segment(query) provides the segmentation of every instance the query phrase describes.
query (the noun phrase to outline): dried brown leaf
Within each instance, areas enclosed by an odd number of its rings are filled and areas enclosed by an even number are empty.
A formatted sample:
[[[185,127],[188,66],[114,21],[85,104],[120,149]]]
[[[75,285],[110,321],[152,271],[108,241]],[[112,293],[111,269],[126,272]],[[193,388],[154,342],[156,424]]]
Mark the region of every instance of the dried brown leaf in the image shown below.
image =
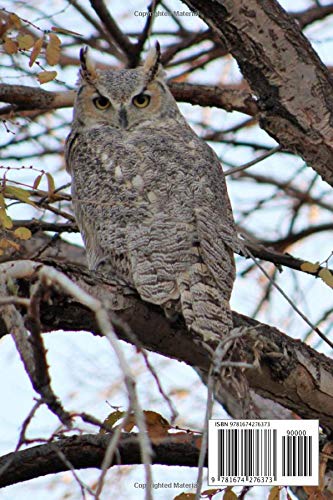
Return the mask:
[[[168,421],[158,413],[153,411],[144,411],[145,421],[147,427],[147,431],[149,436],[153,443],[157,444],[163,440],[168,436],[168,432],[170,428],[170,425]]]
[[[232,490],[230,487],[227,487],[226,490],[225,490],[222,498],[224,499],[222,500],[237,500],[237,496]]]
[[[33,188],[34,190],[38,189],[40,183],[43,176],[43,174],[38,175],[35,179],[33,184]]]
[[[60,51],[61,41],[57,35],[53,33],[49,33],[49,41],[46,48],[46,59],[48,63],[48,64],[52,66],[57,64],[59,62],[60,56]]]
[[[55,79],[57,75],[57,72],[55,71],[42,71],[44,72],[40,72],[37,76],[37,78],[40,84],[43,84],[51,81]]]
[[[55,189],[55,184],[53,176],[49,173],[47,172],[46,174],[48,186],[48,196],[51,198],[53,196]]]
[[[196,496],[194,493],[182,493],[173,498],[175,499],[173,500],[195,500]]]
[[[53,27],[50,29],[55,32],[60,34],[76,36],[83,37],[83,35],[74,31],[73,31],[58,27]]]
[[[129,414],[131,415],[128,415],[125,421],[124,427],[125,432],[131,432],[131,431],[136,424],[135,418],[134,414]]]
[[[17,53],[18,51],[18,43],[12,39],[7,37],[6,37],[4,41],[4,49],[6,53],[11,55]]]
[[[43,46],[44,38],[45,37],[40,37],[42,38],[37,39],[35,43],[34,44],[33,49],[30,56],[29,63],[30,68],[34,63],[39,55]]]
[[[11,13],[9,16],[9,21],[10,25],[18,29],[20,29],[21,25],[22,25],[21,20],[15,13]]]
[[[270,491],[268,498],[268,500],[279,500],[280,496],[280,488],[279,486],[275,486],[271,488]]]
[[[17,41],[19,49],[24,50],[29,50],[34,45],[35,41],[34,37],[29,34],[21,34],[17,36]]]
[[[214,496],[222,491],[221,489],[215,489],[211,488],[213,489],[208,489],[201,492],[201,497],[203,498],[207,498],[212,499]]]

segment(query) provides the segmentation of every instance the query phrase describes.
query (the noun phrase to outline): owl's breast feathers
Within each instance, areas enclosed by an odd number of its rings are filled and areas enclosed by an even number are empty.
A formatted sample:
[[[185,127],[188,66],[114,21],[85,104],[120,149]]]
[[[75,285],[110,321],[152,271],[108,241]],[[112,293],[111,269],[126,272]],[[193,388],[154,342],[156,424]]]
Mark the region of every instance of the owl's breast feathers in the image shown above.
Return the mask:
[[[180,304],[188,326],[206,336],[213,335],[216,329],[221,329],[220,311],[224,311],[225,328],[232,325],[228,303],[234,278],[234,262],[228,240],[235,232],[229,200],[221,167],[215,153],[189,128],[182,131],[147,128],[139,133],[109,130],[104,128],[77,135],[73,134],[67,145],[67,156],[70,160],[73,183],[73,202],[78,224],[85,240],[90,268],[102,270],[106,275],[115,275],[135,287],[143,299],[168,308],[171,302]],[[208,317],[212,318],[207,332],[203,333]]]

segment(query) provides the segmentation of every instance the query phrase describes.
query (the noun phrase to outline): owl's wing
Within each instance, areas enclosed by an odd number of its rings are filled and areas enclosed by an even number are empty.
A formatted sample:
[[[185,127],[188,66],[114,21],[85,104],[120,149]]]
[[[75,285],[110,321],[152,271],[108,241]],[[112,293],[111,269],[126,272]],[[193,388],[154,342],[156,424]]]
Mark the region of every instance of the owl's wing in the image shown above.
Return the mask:
[[[165,305],[171,301],[177,301],[181,298],[176,277],[191,265],[191,236],[194,225],[173,220],[168,214],[161,212],[155,214],[152,221],[148,224],[128,228],[127,239],[127,247],[131,262],[132,278],[136,288],[143,299],[156,304]]]
[[[174,178],[172,189],[165,201],[165,205],[160,207],[145,224],[129,229],[127,242],[135,286],[143,299],[161,305],[167,310],[172,301],[178,302],[188,327],[204,338],[220,338],[223,331],[232,329],[232,322],[229,304],[234,278],[234,261],[230,243],[235,237],[235,230],[225,183],[218,159],[211,149],[197,137],[196,154],[188,159],[184,158],[180,170],[183,177]],[[202,168],[203,158],[206,168]]]
[[[204,143],[201,147],[205,149],[207,160],[207,175],[202,177],[196,197],[197,203],[195,210],[197,233],[203,260],[212,274],[218,286],[228,299],[230,298],[235,272],[234,273],[233,251],[238,251],[238,244],[237,233],[233,217],[225,180],[219,160],[215,153],[209,146]]]
[[[219,340],[225,334],[231,330],[233,326],[232,317],[229,303],[235,277],[235,267],[232,248],[236,239],[236,233],[229,200],[221,168],[217,157],[209,147],[208,157],[212,159],[207,165],[208,174],[201,177],[196,192],[195,221],[197,240],[198,262],[190,267],[190,268],[182,295],[182,308],[185,319],[190,328],[205,340],[209,339]]]

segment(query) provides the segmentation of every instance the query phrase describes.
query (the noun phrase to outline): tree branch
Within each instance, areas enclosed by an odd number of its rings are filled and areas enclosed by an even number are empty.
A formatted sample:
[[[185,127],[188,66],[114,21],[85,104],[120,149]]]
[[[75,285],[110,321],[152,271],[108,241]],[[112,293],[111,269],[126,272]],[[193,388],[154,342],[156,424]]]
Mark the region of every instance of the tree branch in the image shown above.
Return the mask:
[[[246,241],[246,245],[253,255],[262,260],[275,264],[278,268],[283,266],[317,277],[322,269],[326,268],[326,266],[319,266],[315,272],[304,271],[301,265],[308,261],[296,257],[288,253],[283,253],[276,249],[284,248],[289,245],[300,239],[317,232],[332,229],[332,224],[323,224],[319,226],[306,229],[298,233],[292,234],[285,238],[276,241]],[[53,231],[60,234],[65,233],[79,232],[76,223],[69,222],[67,223],[53,223],[45,221],[41,221],[34,219],[29,220],[23,220],[13,221],[13,226],[18,227],[23,226],[28,228],[34,233],[41,231]],[[249,259],[248,256],[240,252],[239,255]],[[333,269],[329,270],[333,273]],[[242,228],[239,229],[242,233]]]
[[[228,111],[238,111],[253,116],[257,115],[258,109],[255,99],[251,96],[250,92],[243,90],[238,90],[224,86],[217,86],[201,85],[186,83],[170,83],[169,87],[173,95],[177,101],[182,101],[203,106],[214,106],[218,108],[222,108]]]
[[[4,102],[13,104],[17,110],[28,110],[51,109],[74,106],[73,105],[75,95],[75,91],[52,92],[39,88],[20,85],[2,84],[0,86],[0,102]]]
[[[105,4],[103,0],[90,0],[90,3],[93,8],[105,27],[107,31],[119,47],[124,53],[131,63],[132,58],[132,54],[135,54],[136,45],[132,44],[128,37],[121,30],[111,15]]]
[[[301,12],[295,13],[292,15],[296,18],[299,23],[301,28],[303,29],[314,22],[322,19],[332,14],[333,14],[333,4],[327,5],[316,5],[305,10]]]
[[[254,117],[259,112],[255,100],[248,91],[228,87],[220,86],[199,85],[186,83],[170,83],[169,86],[176,100],[204,106],[213,106],[224,109],[228,111],[239,111]],[[0,84],[0,102],[12,104],[11,110],[16,113],[28,110],[50,110],[65,107],[69,107],[73,106],[75,95],[75,91],[54,92],[47,91],[39,88],[20,85]],[[0,109],[0,115],[8,114],[10,110],[6,107]]]
[[[333,186],[333,132],[332,128],[333,116],[333,81],[328,70],[317,55],[293,18],[287,14],[275,0],[250,0],[244,4],[243,0],[182,0],[193,10],[198,11],[203,19],[227,46],[237,61],[243,74],[258,98],[258,105],[260,109],[260,125],[286,149],[299,155],[329,183]]]
[[[333,429],[333,361],[299,341],[292,339],[275,328],[234,312],[233,319],[235,327],[244,327],[249,330],[243,339],[248,350],[242,359],[236,360],[252,364],[256,361],[258,367],[245,372],[250,386],[257,394],[285,406],[305,418],[319,418],[323,426]],[[57,260],[47,260],[43,263],[50,265],[63,272],[88,293],[103,301],[108,300],[110,311],[110,318],[120,338],[128,342],[127,331],[123,324],[128,325],[133,333],[146,348],[162,355],[182,361],[205,372],[210,368],[206,349],[193,342],[193,336],[188,332],[182,319],[170,323],[160,308],[141,300],[135,292],[131,294],[116,283],[106,283],[91,275],[84,267],[61,262],[63,254],[67,260],[73,246],[60,240],[55,243],[57,248],[51,248],[49,252],[56,256]],[[61,329],[68,331],[84,330],[100,335],[94,316],[86,307],[54,290],[50,300],[41,303],[41,330],[45,332]],[[28,282],[20,280],[20,295],[27,296],[29,288]],[[77,249],[72,258],[78,262],[84,257]],[[0,323],[0,335],[5,335],[7,331],[4,325]],[[118,314],[115,322],[114,313]]]
[[[24,450],[11,453],[0,457],[0,472],[4,467],[4,471],[0,476],[0,488],[35,478],[68,470],[68,466],[61,457],[61,452],[75,469],[100,468],[108,445],[112,437],[112,433],[106,434],[89,434],[62,438],[54,442],[32,447]],[[153,463],[162,465],[196,467],[199,455],[199,448],[195,446],[195,438],[182,442],[171,436],[157,445],[152,444],[153,452]],[[120,465],[141,464],[139,441],[135,433],[122,434],[111,466]]]

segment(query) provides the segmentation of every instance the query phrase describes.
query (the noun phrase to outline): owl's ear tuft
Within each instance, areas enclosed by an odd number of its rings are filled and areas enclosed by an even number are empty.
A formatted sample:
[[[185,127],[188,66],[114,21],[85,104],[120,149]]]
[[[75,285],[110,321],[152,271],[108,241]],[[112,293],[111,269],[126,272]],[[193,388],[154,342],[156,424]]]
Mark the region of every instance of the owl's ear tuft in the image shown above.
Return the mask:
[[[85,47],[80,50],[80,60],[81,64],[80,73],[81,78],[89,83],[89,82],[93,82],[96,78],[96,72],[94,63],[90,57],[89,58],[88,47]]]
[[[160,45],[158,41],[156,41],[155,46],[150,49],[148,53],[145,61],[143,67],[144,71],[146,74],[146,84],[150,83],[157,75],[159,76],[164,73],[161,64],[161,56]]]

